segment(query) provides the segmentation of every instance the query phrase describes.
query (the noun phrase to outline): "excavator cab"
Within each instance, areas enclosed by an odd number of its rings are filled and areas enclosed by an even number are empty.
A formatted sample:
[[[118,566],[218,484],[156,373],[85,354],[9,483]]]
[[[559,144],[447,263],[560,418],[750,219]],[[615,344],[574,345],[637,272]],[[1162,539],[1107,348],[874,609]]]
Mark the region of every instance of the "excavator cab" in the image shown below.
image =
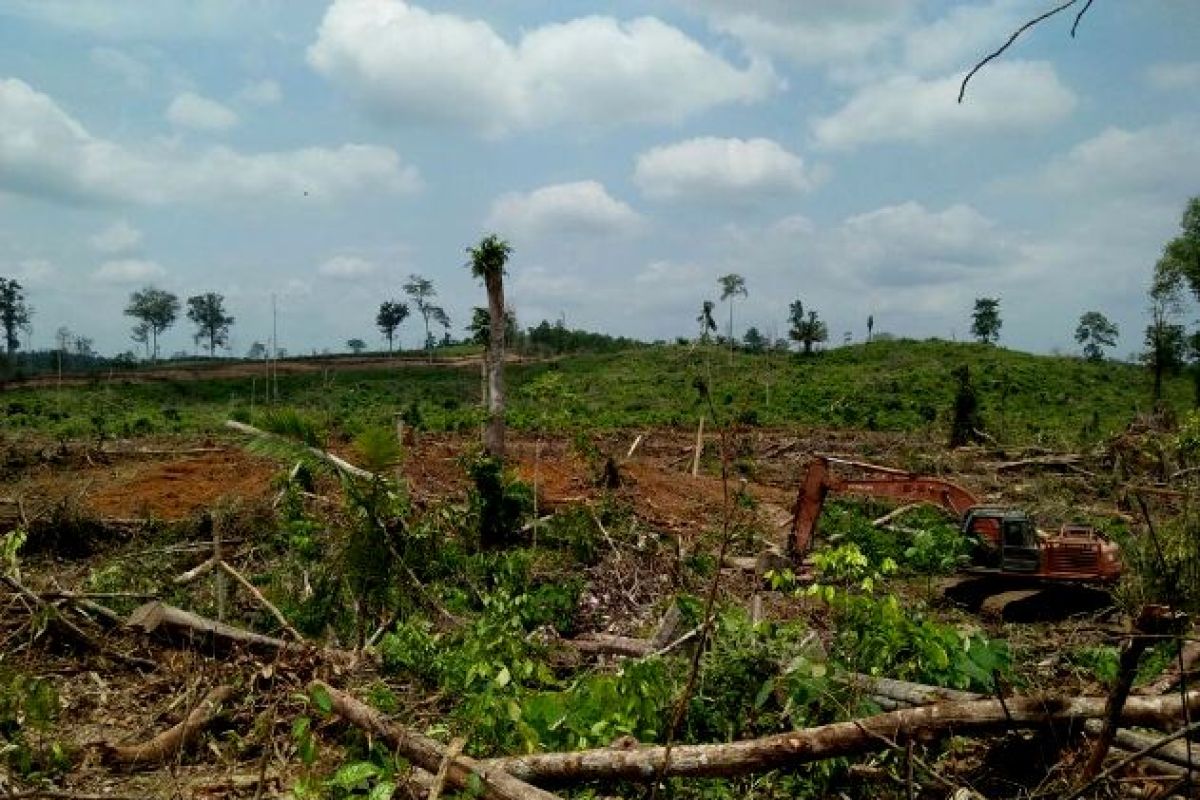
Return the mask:
[[[976,506],[968,510],[964,518],[962,529],[963,535],[976,543],[976,551],[973,559],[977,566],[999,569],[1009,573],[1037,573],[1041,567],[1041,541],[1033,521],[1024,511],[1010,508]]]

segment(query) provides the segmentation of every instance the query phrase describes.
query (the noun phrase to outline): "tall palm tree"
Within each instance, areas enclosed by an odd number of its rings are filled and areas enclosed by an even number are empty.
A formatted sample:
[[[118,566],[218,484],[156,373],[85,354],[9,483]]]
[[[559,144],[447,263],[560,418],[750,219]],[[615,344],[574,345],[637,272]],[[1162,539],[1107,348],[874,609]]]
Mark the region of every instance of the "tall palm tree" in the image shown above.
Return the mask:
[[[718,278],[719,282],[722,287],[722,293],[720,299],[729,301],[729,328],[728,333],[730,349],[730,364],[732,364],[735,339],[733,333],[733,298],[739,294],[745,298],[748,294],[744,277],[731,273]]]

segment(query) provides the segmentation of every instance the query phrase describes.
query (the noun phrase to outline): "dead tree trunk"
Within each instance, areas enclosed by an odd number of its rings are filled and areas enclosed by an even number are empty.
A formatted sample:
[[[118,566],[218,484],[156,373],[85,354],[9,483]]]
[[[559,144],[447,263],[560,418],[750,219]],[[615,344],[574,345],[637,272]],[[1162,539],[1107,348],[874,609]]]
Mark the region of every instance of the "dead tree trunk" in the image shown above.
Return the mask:
[[[711,745],[680,745],[672,747],[665,776],[698,777],[726,777],[790,768],[816,761],[890,748],[892,742],[1020,728],[1035,728],[1051,723],[1079,722],[1104,716],[1108,698],[1088,697],[1065,699],[1015,697],[1004,700],[984,700],[942,703],[916,708],[902,709],[859,720],[831,724],[758,739]],[[603,780],[652,780],[664,773],[665,747],[655,746],[627,750],[601,749],[567,753],[535,754],[484,761],[483,766],[502,769],[523,781],[542,784]],[[1181,698],[1129,698],[1122,715],[1126,723],[1155,727],[1172,726],[1180,721],[1183,709]],[[1200,692],[1191,692],[1187,698],[1190,709],[1200,708]]]
[[[435,741],[416,732],[387,721],[376,711],[350,696],[320,681],[315,681],[311,688],[328,693],[334,712],[350,723],[384,740],[402,756],[421,769],[436,775],[444,769],[445,783],[456,789],[466,789],[474,777],[482,788],[482,796],[494,800],[555,800],[555,795],[525,783],[502,770],[493,766],[489,767],[469,757],[460,755],[449,757],[444,748]]]
[[[233,696],[234,690],[232,686],[222,685],[210,690],[195,708],[178,724],[145,742],[133,745],[123,746],[105,744],[101,746],[105,757],[112,762],[129,765],[155,765],[168,761],[185,748],[220,714],[221,706]]]
[[[503,285],[503,267],[486,273],[485,281],[488,297],[490,324],[487,359],[488,407],[488,417],[485,435],[485,450],[493,457],[503,460],[505,453],[505,395],[504,372],[506,320]]]

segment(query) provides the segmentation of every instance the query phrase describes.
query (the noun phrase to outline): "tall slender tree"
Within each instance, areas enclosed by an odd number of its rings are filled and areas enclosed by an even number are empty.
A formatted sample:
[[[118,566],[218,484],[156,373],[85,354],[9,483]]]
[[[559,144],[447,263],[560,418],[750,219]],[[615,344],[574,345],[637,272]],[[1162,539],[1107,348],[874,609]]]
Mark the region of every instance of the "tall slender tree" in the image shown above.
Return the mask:
[[[722,288],[721,301],[728,301],[729,309],[729,322],[728,335],[730,347],[730,363],[732,364],[735,340],[733,334],[733,301],[736,296],[746,297],[748,294],[744,277],[731,273],[720,277],[718,281]]]
[[[503,284],[506,263],[512,252],[511,244],[495,234],[488,234],[475,246],[467,249],[470,259],[467,265],[474,276],[483,280],[488,296],[488,309],[490,320],[487,347],[488,421],[484,436],[484,448],[493,457],[503,460],[505,452],[505,409],[504,362],[507,324]]]
[[[224,346],[228,343],[229,329],[236,320],[225,312],[223,295],[211,292],[187,298],[188,307],[187,316],[198,328],[194,336],[196,342],[206,341],[210,357],[215,356],[215,350],[220,346]]]
[[[134,327],[135,336],[142,330],[149,335],[151,359],[157,360],[159,352],[158,339],[161,333],[175,323],[180,307],[178,297],[170,292],[148,285],[141,290],[133,292],[124,313],[139,320],[139,324]]]
[[[0,326],[3,330],[7,354],[11,355],[20,346],[20,333],[29,326],[32,310],[27,305],[23,288],[17,280],[0,276]]]
[[[403,287],[404,292],[409,295],[423,319],[425,331],[425,345],[429,361],[432,362],[432,351],[435,341],[430,332],[430,322],[434,321],[448,329],[450,325],[450,320],[444,309],[432,302],[437,293],[432,283],[428,278],[415,274],[410,274],[409,278]]]

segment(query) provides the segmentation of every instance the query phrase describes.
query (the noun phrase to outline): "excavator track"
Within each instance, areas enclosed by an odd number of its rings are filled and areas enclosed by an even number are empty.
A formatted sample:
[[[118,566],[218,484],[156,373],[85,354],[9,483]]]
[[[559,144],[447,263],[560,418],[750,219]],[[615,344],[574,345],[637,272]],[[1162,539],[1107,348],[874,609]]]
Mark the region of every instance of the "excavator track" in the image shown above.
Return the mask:
[[[948,579],[941,584],[943,595],[952,602],[980,615],[984,619],[999,622],[1037,622],[1056,621],[1080,614],[1095,614],[1113,606],[1111,593],[1105,588],[1091,585],[1025,581],[1015,584],[1002,575],[982,576],[963,575]]]

